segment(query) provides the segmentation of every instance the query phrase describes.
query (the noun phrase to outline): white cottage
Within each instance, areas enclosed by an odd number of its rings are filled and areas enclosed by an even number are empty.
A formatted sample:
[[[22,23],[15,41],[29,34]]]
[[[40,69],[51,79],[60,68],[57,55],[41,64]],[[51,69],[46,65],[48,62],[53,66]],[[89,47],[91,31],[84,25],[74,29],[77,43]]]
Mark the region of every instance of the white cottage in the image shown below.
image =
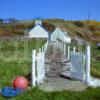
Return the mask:
[[[47,30],[43,28],[42,23],[42,21],[40,20],[35,20],[35,25],[29,32],[29,38],[48,38],[49,33],[48,32]]]
[[[56,28],[52,34],[51,35],[50,39],[51,41],[55,41],[59,40],[64,42],[67,43],[71,43],[71,39],[67,33],[67,32],[62,31],[60,28]]]
[[[52,33],[50,37],[50,41],[55,42],[56,42],[58,46],[62,51],[64,54],[65,56],[66,54],[66,50],[67,52],[67,56],[69,60],[70,56],[70,48],[69,43],[71,43],[71,37],[67,34],[68,33],[63,31],[59,28],[56,28],[53,33]]]

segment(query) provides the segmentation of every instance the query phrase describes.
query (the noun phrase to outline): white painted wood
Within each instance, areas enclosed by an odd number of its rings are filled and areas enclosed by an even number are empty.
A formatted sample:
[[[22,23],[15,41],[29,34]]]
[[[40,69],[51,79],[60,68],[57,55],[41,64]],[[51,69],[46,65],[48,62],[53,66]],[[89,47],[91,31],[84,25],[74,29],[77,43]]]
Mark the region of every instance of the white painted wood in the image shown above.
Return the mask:
[[[37,84],[42,83],[45,77],[45,64],[44,57],[44,53],[38,53],[37,56]]]
[[[64,55],[66,55],[66,44],[64,42]]]
[[[62,40],[62,51],[64,54],[64,42]]]
[[[48,40],[44,45],[44,54],[46,52],[48,45]]]
[[[76,51],[76,47],[74,45],[73,50],[74,54]]]
[[[47,51],[48,41],[40,48],[39,48],[38,52],[35,50],[32,51],[32,86],[36,86],[36,82],[38,84],[43,82],[43,81],[45,77],[45,57],[44,57],[45,55],[46,49]]]
[[[30,30],[29,34],[29,38],[48,38],[48,32],[43,28],[42,27],[40,24],[37,24],[34,28]]]
[[[84,72],[83,69],[84,71],[83,66],[84,68],[83,63],[83,59],[84,55],[80,52],[71,52],[71,60],[72,66],[71,70],[72,68],[71,73],[71,77],[79,80],[84,81]]]
[[[63,53],[63,41],[61,41],[61,50]]]
[[[90,81],[90,45],[86,46],[86,82],[89,83]]]
[[[44,52],[44,46],[42,46],[41,50],[42,48],[42,52]]]
[[[36,50],[32,50],[32,85],[33,87],[36,86],[36,68],[35,70],[36,67],[36,63],[35,65],[36,61]]]
[[[83,53],[83,82],[87,81],[86,80],[86,64],[85,66],[86,60],[86,56],[84,52]]]
[[[52,34],[51,35],[51,39],[49,40],[53,41],[57,41],[57,38],[66,43],[71,43],[71,38],[68,36],[69,35],[61,30],[59,29],[61,28],[56,28]]]
[[[57,42],[59,43],[59,47],[61,51],[61,42]]]
[[[70,46],[68,44],[68,59],[70,59]]]
[[[35,19],[35,25],[39,24],[42,25],[42,20],[37,19],[36,21]]]

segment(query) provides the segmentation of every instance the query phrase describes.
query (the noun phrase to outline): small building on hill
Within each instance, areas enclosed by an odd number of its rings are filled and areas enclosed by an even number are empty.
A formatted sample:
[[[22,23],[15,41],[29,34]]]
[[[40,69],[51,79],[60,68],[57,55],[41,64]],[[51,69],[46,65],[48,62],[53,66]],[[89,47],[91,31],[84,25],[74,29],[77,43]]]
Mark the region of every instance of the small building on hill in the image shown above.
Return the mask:
[[[66,43],[71,43],[71,38],[66,31],[62,31],[60,28],[56,28],[53,32],[50,37],[50,41],[62,41]]]
[[[54,28],[56,29],[52,32],[49,32],[43,27],[42,22],[41,20],[35,20],[35,25],[28,33],[28,38],[31,38],[32,40],[32,38],[37,40],[42,39],[46,39],[46,40],[51,42],[52,43],[56,43],[57,45],[61,50],[62,51],[63,51],[65,55],[67,50],[66,49],[67,47],[69,51],[69,46],[68,46],[71,42],[71,38],[68,34],[67,31],[64,31],[57,27],[58,28]]]
[[[42,25],[42,21],[40,20],[35,20],[35,25],[29,32],[29,36],[27,37],[32,38],[49,38],[49,33]]]

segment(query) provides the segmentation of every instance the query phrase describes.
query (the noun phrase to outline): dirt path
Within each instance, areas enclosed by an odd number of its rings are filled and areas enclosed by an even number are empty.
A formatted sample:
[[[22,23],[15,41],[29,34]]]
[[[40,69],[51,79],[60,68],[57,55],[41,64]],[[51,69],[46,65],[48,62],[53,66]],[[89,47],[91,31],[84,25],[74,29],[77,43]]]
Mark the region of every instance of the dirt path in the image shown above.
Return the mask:
[[[42,84],[41,84],[38,86],[39,88],[40,89],[47,92],[58,91],[68,90],[71,91],[82,91],[86,89],[87,88],[86,84],[83,83],[79,81],[75,81],[68,79],[62,78],[60,77],[61,73],[63,73],[68,67],[70,63],[69,61],[65,62],[62,63],[62,60],[66,59],[63,54],[61,50],[58,48],[56,44],[53,44],[51,43],[48,48],[47,50],[46,57],[46,76],[47,80]],[[64,67],[65,65],[65,69]]]
[[[73,81],[71,80],[58,77],[53,77],[55,78],[49,78],[48,81],[38,86],[40,90],[42,90],[46,92],[60,91],[66,90],[71,91],[82,91],[86,90],[87,87],[86,84],[83,83],[79,81]]]

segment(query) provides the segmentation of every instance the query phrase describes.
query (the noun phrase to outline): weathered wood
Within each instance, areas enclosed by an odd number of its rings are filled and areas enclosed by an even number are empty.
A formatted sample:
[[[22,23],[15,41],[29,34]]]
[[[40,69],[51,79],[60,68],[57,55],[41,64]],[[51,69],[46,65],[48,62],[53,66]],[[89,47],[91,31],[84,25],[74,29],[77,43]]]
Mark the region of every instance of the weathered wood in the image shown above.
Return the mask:
[[[68,44],[68,58],[70,61],[70,46]]]
[[[38,84],[42,82],[43,82],[43,81],[45,77],[45,56],[44,58],[45,54],[46,50],[47,50],[48,42],[45,44],[40,48],[39,48],[38,52],[35,50],[32,51],[32,86],[36,86],[36,84]]]
[[[32,53],[32,85],[33,87],[36,86],[36,68],[35,70],[36,66],[36,50],[33,50]]]
[[[89,83],[90,81],[90,45],[87,45],[86,48],[86,82]]]
[[[72,68],[71,73],[71,77],[79,80],[84,81],[83,78],[84,80],[83,69],[83,59],[84,55],[80,52],[71,52],[71,58]]]
[[[37,71],[37,84],[41,83],[45,77],[45,66],[44,57],[44,53],[38,53],[37,56],[37,67],[36,65]]]
[[[73,50],[74,54],[76,51],[76,47],[74,45]]]
[[[64,42],[64,55],[66,55],[66,44]]]

